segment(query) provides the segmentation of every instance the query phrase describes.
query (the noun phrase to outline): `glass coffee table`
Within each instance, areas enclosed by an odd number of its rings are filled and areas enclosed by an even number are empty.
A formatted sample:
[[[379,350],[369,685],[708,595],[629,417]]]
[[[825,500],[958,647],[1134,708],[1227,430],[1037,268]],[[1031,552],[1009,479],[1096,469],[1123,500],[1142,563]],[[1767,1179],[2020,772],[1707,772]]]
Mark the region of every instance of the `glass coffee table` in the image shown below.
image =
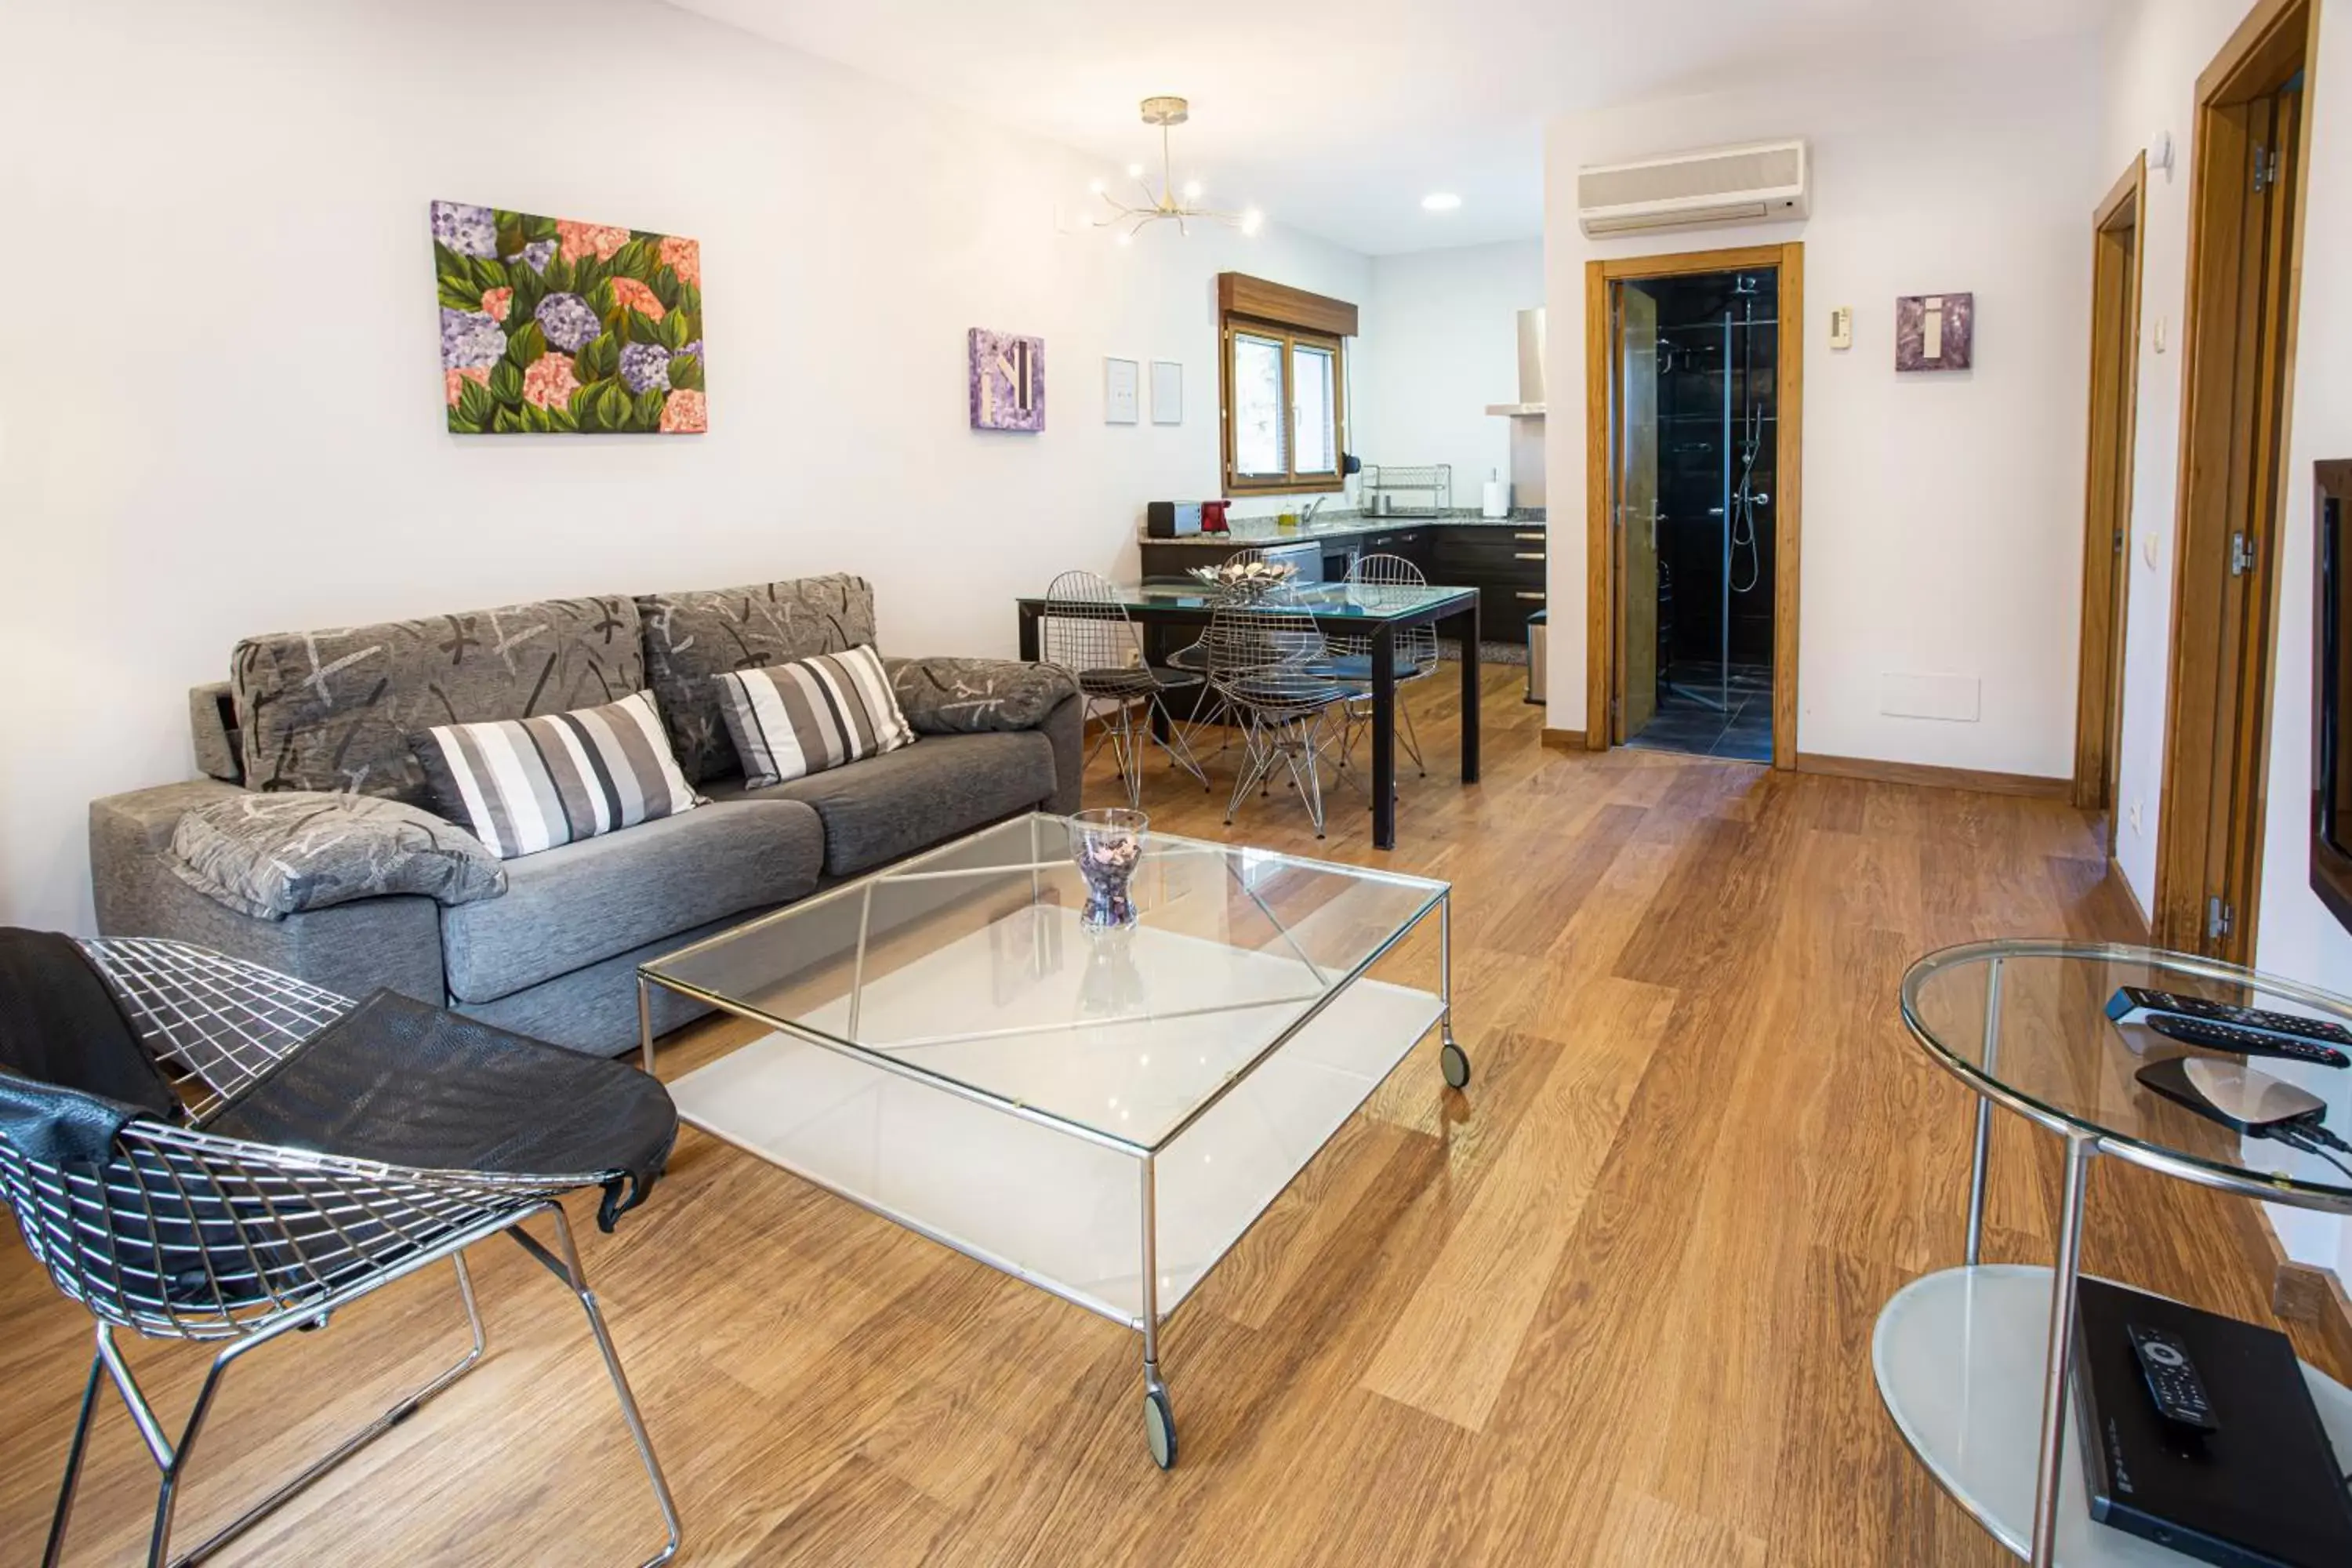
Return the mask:
[[[1402,1060],[1434,1028],[1445,1082],[1462,1089],[1470,1068],[1451,1028],[1448,883],[1151,833],[1132,882],[1137,923],[1107,931],[1087,926],[1066,818],[1036,815],[1003,823],[642,965],[638,979],[645,1066],[654,1067],[648,988],[662,985],[772,1029],[668,1085],[683,1121],[959,1251],[1141,1331],[1148,1446],[1163,1469],[1177,1458],[1176,1427],[1159,1362],[1160,1325]],[[1379,979],[1366,973],[1434,913],[1435,952],[1399,952]],[[1428,986],[1401,984],[1388,969],[1434,969]]]
[[[2124,985],[2352,1025],[2352,1001],[2315,988],[2202,958],[2134,947],[2048,940],[2005,940],[1945,949],[1916,961],[1901,982],[1901,1016],[1915,1041],[1978,1095],[1963,1266],[1915,1279],[1886,1302],[1873,1333],[1874,1371],[1882,1399],[1906,1441],[1939,1483],[2006,1549],[2039,1567],[2152,1568],[2188,1561],[2167,1547],[2092,1521],[2078,1458],[2065,1455],[2084,1196],[2091,1161],[2103,1154],[2177,1179],[2261,1200],[2338,1214],[2352,1213],[2352,1175],[2275,1142],[2247,1141],[2142,1086],[2137,1070],[2169,1058],[2213,1055],[2106,1017],[2107,1001]],[[2053,1268],[1980,1261],[1992,1109],[1998,1105],[2063,1138],[2066,1153]],[[2302,1373],[2339,1458],[2352,1459],[2352,1393],[2306,1363]],[[2307,1082],[2331,1075],[2265,1057],[2216,1058]]]

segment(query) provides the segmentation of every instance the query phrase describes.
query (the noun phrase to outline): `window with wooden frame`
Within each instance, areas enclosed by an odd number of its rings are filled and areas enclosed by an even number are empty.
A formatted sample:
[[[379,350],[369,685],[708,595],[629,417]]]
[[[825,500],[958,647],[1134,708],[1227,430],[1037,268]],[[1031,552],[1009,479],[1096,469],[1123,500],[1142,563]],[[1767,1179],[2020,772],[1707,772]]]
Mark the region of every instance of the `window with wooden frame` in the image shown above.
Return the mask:
[[[1221,394],[1225,492],[1228,496],[1339,491],[1344,488],[1345,340],[1357,332],[1356,306],[1234,272],[1220,275]]]

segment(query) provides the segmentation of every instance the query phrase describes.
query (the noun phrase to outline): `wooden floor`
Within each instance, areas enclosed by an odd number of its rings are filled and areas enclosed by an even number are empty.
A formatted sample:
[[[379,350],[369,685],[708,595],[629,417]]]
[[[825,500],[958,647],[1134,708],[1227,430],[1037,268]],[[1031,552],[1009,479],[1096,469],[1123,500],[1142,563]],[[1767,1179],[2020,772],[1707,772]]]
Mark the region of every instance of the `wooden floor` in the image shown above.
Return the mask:
[[[1874,1395],[1866,1347],[1879,1305],[1906,1279],[1959,1257],[1972,1100],[1906,1039],[1894,1001],[1905,963],[1933,946],[2004,933],[2130,934],[2086,818],[2064,806],[1631,752],[1546,752],[1511,670],[1489,672],[1484,784],[1455,783],[1451,679],[1412,689],[1433,776],[1403,774],[1398,850],[1372,852],[1361,799],[1341,800],[1319,845],[1294,799],[1254,800],[1226,831],[1222,799],[1156,774],[1145,805],[1165,827],[1446,877],[1455,884],[1457,1019],[1478,1071],[1466,1097],[1446,1095],[1425,1042],[1173,1321],[1163,1352],[1182,1427],[1182,1465],[1162,1476],[1143,1452],[1136,1336],[888,1225],[689,1130],[651,1205],[604,1237],[579,1214],[586,1259],[678,1497],[691,1564],[1960,1564],[2007,1562],[1907,1456]],[[484,1366],[222,1560],[250,1563],[629,1564],[651,1551],[658,1528],[575,1307],[537,1267],[501,1242],[477,1266],[494,1349]],[[259,1352],[232,1373],[181,1516],[190,1542],[252,1488],[460,1350],[458,1301],[442,1271]],[[87,1358],[88,1325],[12,1244],[0,1253],[0,1563],[35,1561]],[[2095,1172],[2085,1266],[2242,1316],[2263,1317],[2265,1291],[2222,1199],[2108,1163]],[[96,1437],[69,1562],[131,1561],[152,1504],[152,1472],[118,1405]],[[1993,1257],[2044,1260],[2058,1168],[2050,1141],[2000,1117],[1988,1229]],[[167,1408],[184,1408],[197,1363],[182,1346],[136,1355]],[[744,1037],[738,1026],[703,1025],[667,1048],[674,1070]]]

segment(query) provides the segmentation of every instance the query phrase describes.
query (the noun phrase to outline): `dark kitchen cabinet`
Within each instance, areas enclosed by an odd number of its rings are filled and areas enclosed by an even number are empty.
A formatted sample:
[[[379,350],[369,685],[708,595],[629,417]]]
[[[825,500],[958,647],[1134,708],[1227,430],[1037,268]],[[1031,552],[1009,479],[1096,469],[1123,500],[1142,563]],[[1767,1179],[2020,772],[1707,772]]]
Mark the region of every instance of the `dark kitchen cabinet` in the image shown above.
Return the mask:
[[[1540,524],[1502,522],[1492,524],[1454,524],[1433,529],[1433,562],[1426,574],[1433,584],[1475,587],[1480,590],[1482,634],[1490,642],[1524,643],[1528,616],[1545,607],[1547,585],[1547,535]]]
[[[1423,575],[1433,582],[1435,561],[1432,537],[1439,531],[1436,524],[1390,528],[1365,534],[1361,540],[1361,552],[1392,554],[1410,562],[1423,572]]]

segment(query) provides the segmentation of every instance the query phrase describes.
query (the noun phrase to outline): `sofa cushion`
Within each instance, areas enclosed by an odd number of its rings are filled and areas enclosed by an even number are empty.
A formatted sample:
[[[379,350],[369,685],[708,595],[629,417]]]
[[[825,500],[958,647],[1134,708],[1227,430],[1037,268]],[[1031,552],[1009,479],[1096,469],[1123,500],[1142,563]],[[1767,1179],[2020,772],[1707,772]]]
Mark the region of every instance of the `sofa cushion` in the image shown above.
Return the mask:
[[[427,805],[424,777],[405,737],[432,726],[557,713],[618,700],[646,686],[637,618],[624,597],[549,601],[406,621],[247,638],[234,650],[232,677],[246,781],[255,789],[347,790]]]
[[[721,589],[647,595],[636,598],[647,678],[672,736],[674,751],[688,782],[697,784],[740,771],[739,763],[722,721],[715,675],[849,649],[877,640],[871,585],[856,576],[835,574]]]
[[[1030,731],[929,736],[899,750],[796,780],[747,792],[739,780],[707,785],[713,797],[805,802],[823,821],[825,874],[836,878],[856,875],[1051,800],[1056,781],[1052,743],[1045,732]]]
[[[506,863],[509,889],[504,897],[444,910],[441,927],[448,992],[462,1002],[484,1003],[710,921],[803,897],[817,886],[823,859],[823,830],[815,812],[800,802],[781,799],[732,801],[646,823],[622,833],[592,837]]]
[[[435,727],[409,740],[428,781],[436,811],[467,827],[501,858],[514,858],[694,809],[698,798],[679,774],[650,692],[636,692],[611,704],[529,719]]]
[[[938,658],[885,660],[898,704],[916,733],[929,734],[1035,729],[1063,700],[1078,692],[1077,682],[1067,670],[1047,664],[989,658]]]
[[[740,760],[747,788],[757,788],[844,765],[910,744],[916,738],[898,705],[879,658],[868,645],[847,651],[716,676],[725,722]]]
[[[169,868],[180,880],[226,906],[259,920],[281,921],[297,912],[389,895],[419,893],[452,906],[500,895],[507,880],[497,857],[478,838],[432,813],[399,802],[352,794],[240,792],[181,816],[172,838]]]

